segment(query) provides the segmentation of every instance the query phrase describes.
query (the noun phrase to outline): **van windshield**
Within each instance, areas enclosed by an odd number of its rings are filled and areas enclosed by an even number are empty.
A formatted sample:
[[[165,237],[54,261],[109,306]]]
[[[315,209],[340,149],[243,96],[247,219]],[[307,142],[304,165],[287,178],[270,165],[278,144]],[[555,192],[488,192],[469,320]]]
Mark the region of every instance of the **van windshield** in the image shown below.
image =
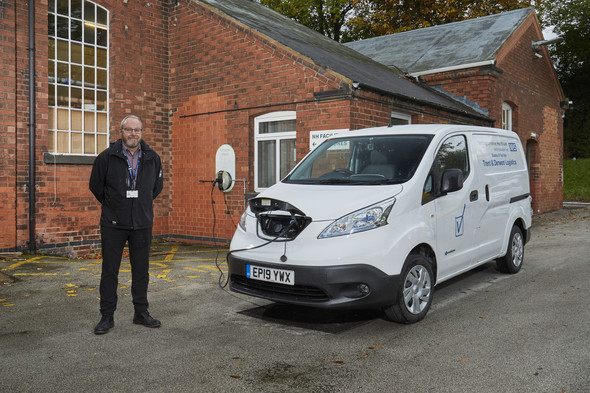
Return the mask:
[[[403,183],[412,178],[433,136],[429,135],[382,135],[378,136],[370,136],[330,139],[324,142],[309,155],[302,162],[283,182],[302,184],[327,184],[331,185],[342,184],[350,185],[387,184],[396,184]]]

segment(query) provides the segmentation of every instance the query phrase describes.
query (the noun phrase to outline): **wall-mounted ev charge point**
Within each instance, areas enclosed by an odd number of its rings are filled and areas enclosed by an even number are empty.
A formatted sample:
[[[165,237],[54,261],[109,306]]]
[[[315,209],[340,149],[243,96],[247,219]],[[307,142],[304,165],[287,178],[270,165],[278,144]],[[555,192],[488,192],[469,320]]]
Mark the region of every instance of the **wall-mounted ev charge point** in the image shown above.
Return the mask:
[[[215,162],[215,179],[218,189],[224,192],[229,192],[233,187],[235,183],[235,153],[232,147],[228,144],[224,144],[219,147],[216,153]]]

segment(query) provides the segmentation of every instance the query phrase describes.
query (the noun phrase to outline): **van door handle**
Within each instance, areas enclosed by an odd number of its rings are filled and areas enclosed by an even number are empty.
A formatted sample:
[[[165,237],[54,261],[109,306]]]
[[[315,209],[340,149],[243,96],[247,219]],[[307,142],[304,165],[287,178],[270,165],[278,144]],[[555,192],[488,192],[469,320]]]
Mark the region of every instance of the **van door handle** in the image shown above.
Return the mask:
[[[489,202],[490,200],[490,194],[489,185],[486,185],[485,187],[486,201]]]
[[[479,191],[475,190],[470,193],[470,202],[473,202],[478,200],[478,192]]]

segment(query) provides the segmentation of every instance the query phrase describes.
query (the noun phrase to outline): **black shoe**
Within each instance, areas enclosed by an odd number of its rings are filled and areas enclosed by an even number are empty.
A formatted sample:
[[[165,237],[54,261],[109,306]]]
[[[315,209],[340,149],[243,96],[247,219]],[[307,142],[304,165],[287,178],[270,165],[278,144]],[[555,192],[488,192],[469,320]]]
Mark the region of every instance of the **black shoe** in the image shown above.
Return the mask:
[[[114,327],[114,319],[112,315],[103,315],[100,321],[96,326],[94,330],[95,335],[96,334],[103,334],[107,333],[110,329]]]
[[[146,311],[138,313],[135,313],[133,320],[134,325],[135,324],[139,324],[152,328],[160,327],[161,326],[161,322],[151,317],[149,313]]]

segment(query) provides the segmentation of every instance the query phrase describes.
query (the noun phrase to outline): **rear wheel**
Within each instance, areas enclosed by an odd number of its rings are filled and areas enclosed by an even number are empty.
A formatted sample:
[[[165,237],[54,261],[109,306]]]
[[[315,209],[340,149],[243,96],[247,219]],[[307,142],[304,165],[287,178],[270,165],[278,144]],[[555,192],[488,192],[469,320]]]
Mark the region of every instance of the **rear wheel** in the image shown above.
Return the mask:
[[[402,272],[402,279],[400,288],[397,288],[398,294],[396,303],[384,309],[385,316],[390,320],[395,322],[408,324],[417,322],[423,319],[428,311],[432,302],[434,277],[431,260],[426,256],[418,253],[413,253],[408,256],[405,262]]]
[[[524,238],[521,229],[516,225],[514,225],[511,231],[506,255],[496,260],[496,265],[498,270],[504,273],[515,274],[521,269],[524,257]]]

